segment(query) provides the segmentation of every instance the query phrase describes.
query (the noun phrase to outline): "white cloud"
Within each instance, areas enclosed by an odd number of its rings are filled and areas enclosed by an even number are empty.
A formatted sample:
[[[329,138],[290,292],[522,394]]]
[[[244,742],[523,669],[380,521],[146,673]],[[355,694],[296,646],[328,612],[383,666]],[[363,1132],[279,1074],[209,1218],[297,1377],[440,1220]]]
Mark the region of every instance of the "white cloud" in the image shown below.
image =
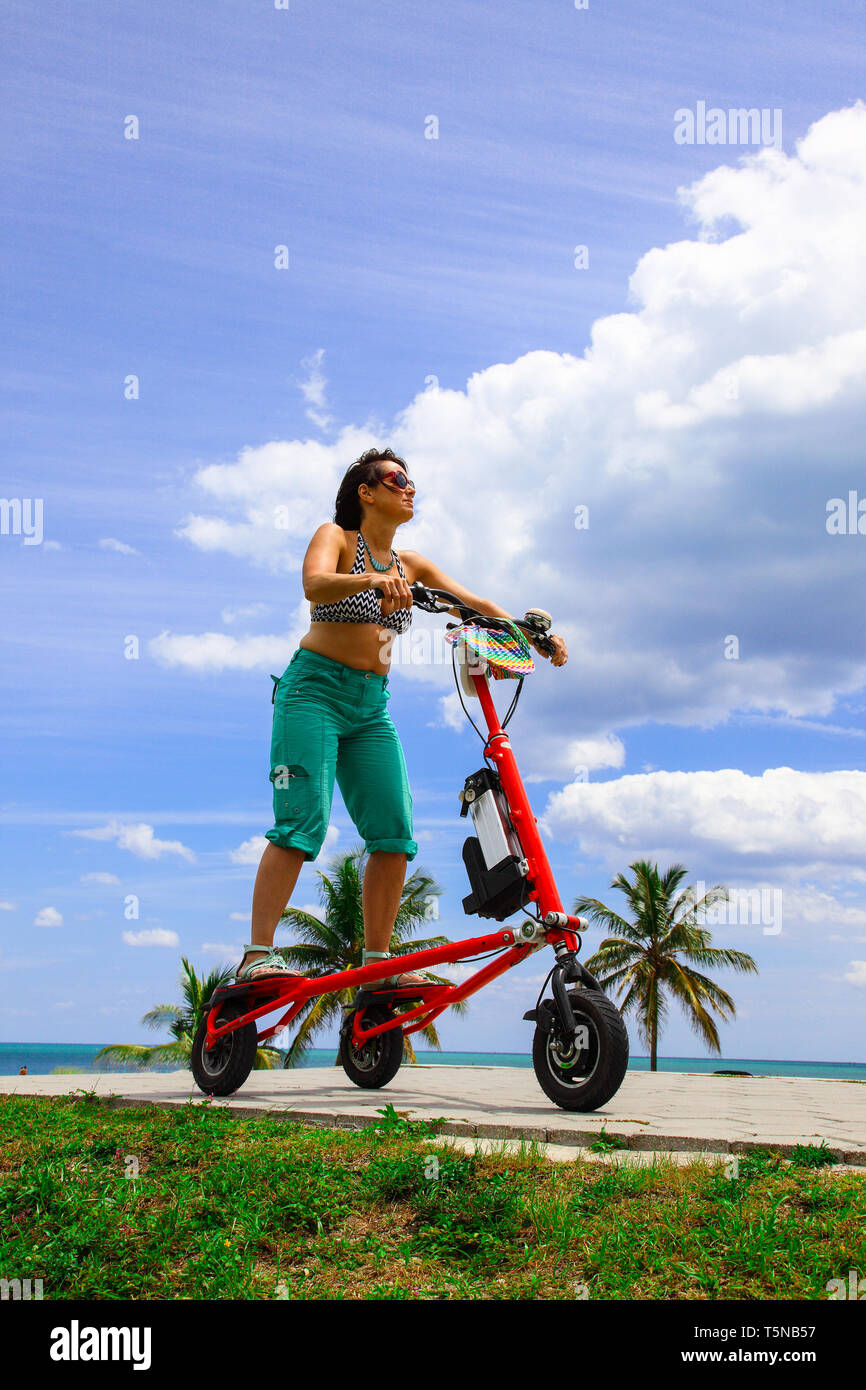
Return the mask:
[[[460,697],[455,693],[440,698],[438,702],[439,712],[439,718],[429,722],[428,727],[445,727],[455,731],[460,732],[470,727],[463,706],[460,702]],[[464,703],[469,710],[470,714],[477,724],[481,717],[480,707],[473,704],[471,699],[464,696]],[[478,719],[475,714],[476,707],[478,711]]]
[[[102,885],[119,885],[120,881],[115,875],[105,872],[93,872],[81,876],[80,882],[85,883],[96,883]]]
[[[328,409],[326,395],[326,381],[322,368],[324,349],[320,347],[317,351],[302,360],[301,365],[308,370],[308,378],[298,383],[307,405],[306,416],[321,429],[327,429],[333,421]]]
[[[2,901],[0,904],[0,911],[13,911],[17,909],[18,904],[7,901]]]
[[[563,669],[540,660],[522,699],[533,702],[522,736],[521,768],[528,779],[570,776],[568,745],[653,721],[712,728],[735,712],[827,718],[839,697],[863,688],[866,672],[858,631],[864,538],[827,535],[825,502],[861,484],[859,459],[866,414],[866,105],[859,103],[815,122],[790,156],[770,147],[754,153],[719,152],[729,160],[679,192],[694,233],[641,257],[628,283],[633,309],[596,320],[583,355],[542,350],[477,371],[461,390],[420,391],[389,428],[377,423],[343,429],[332,444],[293,440],[243,450],[235,464],[204,467],[195,478],[217,515],[189,517],[179,533],[203,549],[224,549],[299,585],[300,562],[314,528],[331,515],[336,488],[348,464],[370,444],[392,443],[420,482],[415,517],[398,535],[398,544],[417,548],[467,585],[516,613],[537,603],[551,611],[571,653]],[[234,642],[207,634],[164,649],[165,658],[196,668],[265,666],[275,659],[265,637]],[[450,667],[435,663],[405,673],[444,691],[452,681]],[[450,694],[440,707],[445,726],[456,728],[463,714]],[[724,659],[725,638],[739,638],[739,660]],[[575,507],[589,508],[589,528],[575,529]],[[287,508],[285,529],[273,524],[279,507]],[[300,600],[295,619],[305,625],[308,611]]]
[[[100,841],[115,840],[119,848],[128,850],[138,857],[145,859],[157,859],[166,854],[173,854],[192,862],[196,861],[193,852],[178,841],[159,840],[154,837],[153,827],[144,823],[132,825],[112,820],[108,825],[92,829],[76,830],[68,833],[81,837]]]
[[[155,928],[153,929],[143,929],[137,932],[123,931],[122,938],[125,944],[135,947],[177,947],[179,943],[178,933],[165,929]]]
[[[251,837],[245,841],[236,849],[229,852],[229,857],[232,862],[237,864],[258,865],[262,855],[269,842],[265,835]],[[305,868],[311,863],[320,865],[335,848],[340,835],[339,828],[330,824],[327,829],[324,842],[319,855],[315,861],[305,861]],[[239,918],[240,914],[232,914],[232,918]]]
[[[785,916],[786,921],[801,924],[807,928],[819,930],[822,938],[828,940],[866,940],[863,936],[857,937],[856,933],[866,929],[866,907],[843,903],[834,895],[809,883],[800,888],[785,887],[783,891]]]
[[[63,919],[62,914],[55,908],[50,906],[42,909],[36,914],[33,924],[37,926],[58,927],[63,924]]]
[[[634,857],[679,860],[709,878],[700,864],[726,865],[728,873],[750,867],[757,871],[767,864],[796,866],[799,873],[821,868],[855,869],[861,864],[866,836],[866,771],[811,773],[780,766],[754,777],[736,769],[689,772],[657,772],[631,775],[603,783],[577,782],[552,795],[538,823],[557,839],[578,839],[583,852],[620,865]]]
[[[271,605],[260,602],[250,604],[223,608],[220,615],[222,621],[228,625],[260,616],[271,609]]]
[[[219,550],[248,559],[254,566],[276,573],[293,573],[299,581],[302,558],[312,533],[320,523],[333,514],[333,500],[346,465],[370,446],[370,430],[350,427],[341,432],[336,443],[327,445],[314,440],[268,443],[258,448],[244,447],[236,463],[207,465],[195,475],[195,482],[210,500],[228,510],[243,510],[246,519],[238,522],[192,514],[174,533],[204,551]]]
[[[566,761],[569,765],[572,775],[585,778],[590,772],[610,768],[621,768],[625,761],[625,748],[621,740],[610,732],[603,736],[569,741],[564,750],[557,750],[554,762],[554,750],[550,749],[550,756],[545,760],[540,739],[536,736],[536,764],[540,761],[546,765],[545,777],[553,776],[551,766],[559,771]],[[527,775],[524,780],[529,781],[539,780],[539,775]]]
[[[337,850],[338,843],[340,836],[340,828],[332,824],[328,826],[323,844],[319,854],[315,860],[310,862],[315,865],[320,866]]]
[[[195,635],[174,635],[164,631],[148,643],[149,652],[165,666],[179,666],[204,672],[220,672],[227,669],[255,670],[278,663],[282,659],[285,665],[285,653],[289,645],[288,639],[269,636],[259,636],[240,640],[224,633],[212,632]]]
[[[183,667],[203,673],[210,673],[233,670],[272,672],[281,676],[299,639],[309,626],[309,602],[303,600],[295,606],[293,627],[285,636],[275,636],[270,634],[236,637],[228,633],[212,632],[200,634],[174,634],[164,631],[147,643],[149,655],[166,667]],[[268,682],[268,695],[272,688]]]
[[[127,555],[132,555],[139,554],[139,551],[125,543],[113,538],[103,538],[98,541],[100,548]]]
[[[843,975],[843,979],[848,983],[860,987],[866,987],[866,960],[855,960],[850,962],[849,970]]]
[[[823,946],[832,942],[852,943],[866,940],[862,933],[866,924],[866,908],[843,903],[831,893],[818,889],[812,884],[793,886],[789,881],[791,871],[783,869],[770,881],[766,876],[750,877],[748,882],[737,881],[740,875],[724,874],[725,886],[729,891],[727,899],[702,914],[702,923],[709,927],[722,926],[746,926],[758,928],[766,936],[798,936],[801,942]],[[706,893],[713,884],[692,880],[700,896]]]
[[[269,842],[263,834],[249,838],[236,849],[229,852],[229,858],[233,864],[258,865],[262,855]]]

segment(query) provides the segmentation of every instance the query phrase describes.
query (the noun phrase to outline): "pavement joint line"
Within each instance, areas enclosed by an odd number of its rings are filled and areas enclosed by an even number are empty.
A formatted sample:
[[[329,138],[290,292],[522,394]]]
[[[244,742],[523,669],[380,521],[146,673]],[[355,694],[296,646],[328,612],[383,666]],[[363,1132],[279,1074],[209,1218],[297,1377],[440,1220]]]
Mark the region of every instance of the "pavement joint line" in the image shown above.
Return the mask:
[[[714,1160],[720,1165],[730,1154],[703,1149],[685,1150],[614,1150],[602,1153],[588,1148],[576,1148],[548,1143],[539,1145],[540,1155],[553,1161],[566,1162],[580,1158],[590,1162],[605,1164],[611,1162],[636,1163],[638,1167],[644,1159],[651,1157],[653,1161],[659,1158],[675,1162],[697,1158]],[[421,1142],[430,1145],[442,1145],[445,1140],[456,1141],[463,1151],[471,1153],[470,1142],[476,1147],[482,1145],[482,1152],[493,1155],[497,1153],[519,1157],[518,1140],[495,1140],[479,1138],[473,1141],[463,1136],[442,1135],[437,1137],[425,1138]],[[848,1164],[834,1164],[831,1169],[835,1174],[846,1173],[866,1177],[866,1165]]]
[[[378,1111],[368,1110],[360,1114],[331,1111],[304,1111],[288,1106],[277,1106],[232,1100],[231,1096],[210,1102],[202,1095],[191,1094],[183,1099],[126,1096],[112,1092],[100,1098],[110,1108],[155,1106],[166,1109],[180,1109],[191,1103],[198,1108],[209,1104],[242,1118],[265,1117],[328,1128],[361,1129],[377,1122]],[[450,1120],[442,1117],[420,1117],[416,1123],[438,1124],[438,1136],[453,1136],[483,1140],[530,1141],[581,1151],[590,1150],[590,1145],[600,1137],[599,1131],[494,1124]],[[789,1159],[800,1144],[762,1140],[720,1140],[694,1136],[625,1134],[618,1137],[624,1140],[625,1147],[614,1149],[610,1153],[702,1153],[734,1156],[767,1149]],[[866,1151],[838,1149],[828,1144],[839,1160],[833,1167],[849,1166],[866,1171]],[[588,1114],[585,1118],[597,1120],[599,1128],[611,1133],[608,1126],[635,1122]],[[48,1100],[69,1099],[69,1093],[39,1097]]]

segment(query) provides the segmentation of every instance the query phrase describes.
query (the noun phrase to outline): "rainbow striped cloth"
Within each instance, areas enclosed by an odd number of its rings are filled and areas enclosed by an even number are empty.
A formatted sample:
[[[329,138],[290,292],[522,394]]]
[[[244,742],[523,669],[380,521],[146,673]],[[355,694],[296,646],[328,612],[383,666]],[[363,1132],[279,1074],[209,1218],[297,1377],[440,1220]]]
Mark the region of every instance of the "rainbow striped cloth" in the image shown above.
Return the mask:
[[[470,622],[464,623],[446,632],[446,640],[451,643],[462,642],[483,661],[487,662],[493,679],[520,678],[535,670],[529,642],[520,628],[502,618],[502,627],[495,629],[477,626]]]

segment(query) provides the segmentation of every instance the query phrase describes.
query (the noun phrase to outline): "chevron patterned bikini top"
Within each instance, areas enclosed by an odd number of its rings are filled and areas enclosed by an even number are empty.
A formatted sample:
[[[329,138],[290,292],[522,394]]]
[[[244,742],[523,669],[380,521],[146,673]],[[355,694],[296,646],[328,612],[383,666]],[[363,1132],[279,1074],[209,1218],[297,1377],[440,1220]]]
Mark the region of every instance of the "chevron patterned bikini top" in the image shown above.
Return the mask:
[[[370,589],[346,597],[332,604],[317,604],[312,607],[310,621],[374,623],[388,627],[399,633],[407,631],[412,621],[412,607],[398,609],[389,615],[383,617],[379,597]],[[365,572],[364,542],[359,530],[355,561],[349,573],[355,574]],[[400,576],[406,579],[399,557],[392,549],[391,554],[396,560]]]

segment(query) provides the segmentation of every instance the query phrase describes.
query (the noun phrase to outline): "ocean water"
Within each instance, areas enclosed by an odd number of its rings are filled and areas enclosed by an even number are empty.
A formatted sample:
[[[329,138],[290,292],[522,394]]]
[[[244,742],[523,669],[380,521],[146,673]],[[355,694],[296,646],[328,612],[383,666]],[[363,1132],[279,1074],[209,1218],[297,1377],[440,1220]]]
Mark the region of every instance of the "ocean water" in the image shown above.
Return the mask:
[[[795,1076],[866,1082],[866,1063],[726,1058],[660,1057],[658,1061],[658,1071],[709,1073],[720,1070],[747,1071],[754,1075]],[[60,1070],[92,1073],[134,1071],[131,1067],[94,1068],[93,1059],[101,1048],[96,1044],[30,1043],[0,1042],[0,1076],[14,1076],[25,1066],[29,1075],[46,1075]],[[532,1068],[531,1053],[434,1052],[415,1049],[419,1064],[486,1067],[497,1066]],[[301,1066],[331,1066],[336,1061],[336,1048],[316,1048],[309,1051]],[[628,1070],[649,1071],[649,1057],[631,1056]],[[177,1069],[172,1066],[161,1070]]]

